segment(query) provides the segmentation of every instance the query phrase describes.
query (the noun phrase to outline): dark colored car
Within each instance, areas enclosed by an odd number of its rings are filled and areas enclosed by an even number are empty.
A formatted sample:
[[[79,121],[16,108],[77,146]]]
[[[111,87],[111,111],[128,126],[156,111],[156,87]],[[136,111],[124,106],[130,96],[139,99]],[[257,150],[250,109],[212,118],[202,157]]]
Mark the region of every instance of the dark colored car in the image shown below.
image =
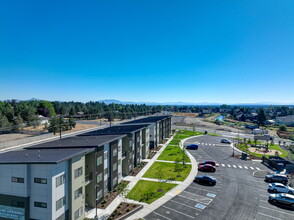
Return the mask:
[[[188,145],[187,144],[186,149],[196,149],[197,150],[198,149],[198,145],[196,144],[190,144],[192,145]]]
[[[231,141],[227,139],[221,139],[221,143],[226,143],[231,144]]]
[[[270,174],[265,176],[265,181],[268,182],[276,182],[286,184],[288,183],[288,179],[287,176],[278,174]]]
[[[293,208],[294,208],[294,195],[292,195],[284,193],[280,193],[276,194],[270,194],[269,199],[268,201],[275,204],[279,204],[289,206]]]
[[[194,182],[205,184],[212,185],[216,185],[217,181],[216,178],[213,177],[208,175],[203,175],[201,176],[197,176],[194,178]]]
[[[199,171],[206,171],[215,172],[216,171],[216,167],[210,164],[205,164],[203,165],[199,165],[198,168]]]
[[[198,164],[198,166],[201,165],[209,164],[215,166],[217,166],[216,162],[211,160],[206,160],[208,161],[205,161],[201,163]]]

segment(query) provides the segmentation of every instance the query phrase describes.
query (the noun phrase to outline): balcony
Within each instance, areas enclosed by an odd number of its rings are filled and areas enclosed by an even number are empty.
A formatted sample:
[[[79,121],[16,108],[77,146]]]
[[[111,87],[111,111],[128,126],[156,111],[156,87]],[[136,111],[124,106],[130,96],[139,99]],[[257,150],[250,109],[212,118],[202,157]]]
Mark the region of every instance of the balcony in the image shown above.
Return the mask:
[[[126,158],[127,156],[127,151],[123,152],[122,153],[122,160]]]
[[[91,172],[85,175],[85,183],[86,185],[90,183],[93,179],[93,173]]]

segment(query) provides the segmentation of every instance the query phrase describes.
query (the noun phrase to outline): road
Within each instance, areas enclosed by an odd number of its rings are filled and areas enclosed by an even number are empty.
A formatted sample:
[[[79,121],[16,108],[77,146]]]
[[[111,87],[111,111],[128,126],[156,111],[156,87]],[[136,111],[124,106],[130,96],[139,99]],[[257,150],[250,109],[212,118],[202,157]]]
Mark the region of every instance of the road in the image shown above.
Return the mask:
[[[224,144],[219,144],[222,137],[212,136],[206,136],[204,135],[190,140],[184,144],[199,143],[199,150],[188,150],[195,158],[199,162],[206,160],[215,160],[219,165],[216,172],[208,174],[215,177],[217,178],[217,182],[216,186],[206,186],[195,183],[191,183],[186,189],[145,217],[146,220],[175,220],[190,219],[213,220],[217,219],[230,220],[240,219],[281,220],[294,219],[294,211],[273,205],[267,202],[269,193],[267,191],[268,184],[264,182],[264,178],[255,177],[257,174],[269,172],[268,168],[263,165],[258,161],[244,161],[238,158],[232,157],[232,148]],[[199,170],[198,175],[207,174]],[[264,174],[258,175],[263,177]]]

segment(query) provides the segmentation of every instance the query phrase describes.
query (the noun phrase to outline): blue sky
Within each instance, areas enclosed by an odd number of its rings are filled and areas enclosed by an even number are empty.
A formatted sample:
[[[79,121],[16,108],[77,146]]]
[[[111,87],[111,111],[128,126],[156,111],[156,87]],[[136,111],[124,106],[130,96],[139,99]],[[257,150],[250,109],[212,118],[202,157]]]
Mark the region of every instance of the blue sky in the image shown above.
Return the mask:
[[[34,97],[47,100],[78,101],[94,101],[104,99],[116,99],[124,101],[167,102],[211,102],[226,103],[271,102],[294,103],[294,0],[243,0],[177,1],[169,0],[113,1],[109,0],[77,1],[72,0],[60,1],[2,0],[0,6],[0,99],[28,99]]]

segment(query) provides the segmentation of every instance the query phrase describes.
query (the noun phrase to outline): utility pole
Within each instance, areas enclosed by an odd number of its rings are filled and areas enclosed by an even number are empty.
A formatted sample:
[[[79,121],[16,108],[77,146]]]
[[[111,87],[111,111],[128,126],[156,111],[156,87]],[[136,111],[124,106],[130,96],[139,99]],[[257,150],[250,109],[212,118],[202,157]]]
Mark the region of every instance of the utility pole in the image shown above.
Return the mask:
[[[62,129],[61,121],[62,117],[61,119],[61,114],[59,118],[59,123],[60,135],[60,140],[61,138],[61,133],[62,135],[61,127]]]

